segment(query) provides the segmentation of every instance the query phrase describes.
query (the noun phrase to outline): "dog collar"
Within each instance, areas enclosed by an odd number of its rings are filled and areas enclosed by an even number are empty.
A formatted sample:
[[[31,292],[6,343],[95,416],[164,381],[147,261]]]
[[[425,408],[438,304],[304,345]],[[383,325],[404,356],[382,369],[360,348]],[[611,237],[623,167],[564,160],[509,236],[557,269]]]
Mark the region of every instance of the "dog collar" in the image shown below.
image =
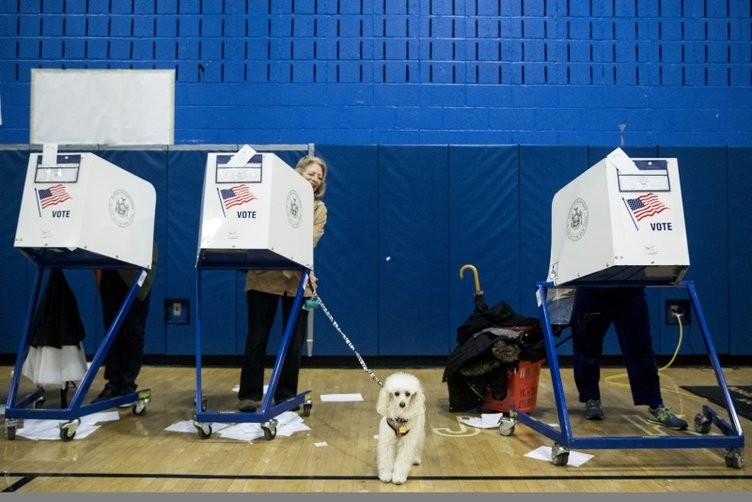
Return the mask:
[[[407,419],[399,418],[387,418],[386,421],[389,426],[394,430],[397,436],[402,436],[406,435],[409,431],[405,424],[407,423]]]

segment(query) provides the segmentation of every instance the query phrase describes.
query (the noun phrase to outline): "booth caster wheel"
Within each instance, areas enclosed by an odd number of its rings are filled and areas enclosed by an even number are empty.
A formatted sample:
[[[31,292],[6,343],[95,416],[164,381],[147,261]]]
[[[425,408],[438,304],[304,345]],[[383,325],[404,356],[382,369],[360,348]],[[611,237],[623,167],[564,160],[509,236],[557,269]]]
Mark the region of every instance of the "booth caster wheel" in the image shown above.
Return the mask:
[[[151,399],[146,399],[142,399],[137,401],[132,407],[132,413],[137,416],[142,416],[145,414],[147,406]]]
[[[308,402],[307,402],[303,404],[303,416],[306,417],[310,416],[312,407],[312,403]]]
[[[278,422],[274,419],[273,419],[260,425],[264,433],[264,438],[267,440],[271,440],[276,437],[277,429],[276,427]]]
[[[555,465],[559,466],[563,466],[567,464],[569,455],[569,449],[556,444],[552,447],[551,456],[551,462]]]
[[[694,419],[694,428],[695,432],[702,434],[706,434],[710,431],[712,423],[712,418],[703,413],[698,413]]]
[[[198,435],[200,439],[207,439],[211,436],[212,432],[212,428],[210,424],[195,422],[195,420],[193,424],[197,431]]]
[[[516,421],[512,416],[508,416],[502,415],[499,422],[499,431],[500,435],[505,436],[510,436],[514,433]]]
[[[6,419],[5,421],[7,438],[10,440],[14,440],[16,436],[17,424],[16,419]]]
[[[743,465],[743,457],[742,450],[738,448],[730,448],[726,450],[725,462],[727,467],[741,469]]]
[[[60,424],[60,436],[61,440],[66,441],[72,440],[75,436],[77,429],[81,422],[79,418],[74,420]]]

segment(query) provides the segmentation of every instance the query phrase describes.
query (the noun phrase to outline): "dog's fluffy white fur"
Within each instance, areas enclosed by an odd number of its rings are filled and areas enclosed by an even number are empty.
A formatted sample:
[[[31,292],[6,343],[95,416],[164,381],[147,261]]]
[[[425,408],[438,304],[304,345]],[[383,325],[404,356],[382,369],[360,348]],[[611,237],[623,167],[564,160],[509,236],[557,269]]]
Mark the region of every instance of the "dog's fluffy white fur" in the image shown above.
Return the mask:
[[[425,439],[425,396],[419,379],[414,375],[403,372],[397,372],[387,377],[380,391],[376,408],[380,417],[377,451],[378,475],[380,480],[386,483],[402,484],[406,481],[413,465],[420,465]]]

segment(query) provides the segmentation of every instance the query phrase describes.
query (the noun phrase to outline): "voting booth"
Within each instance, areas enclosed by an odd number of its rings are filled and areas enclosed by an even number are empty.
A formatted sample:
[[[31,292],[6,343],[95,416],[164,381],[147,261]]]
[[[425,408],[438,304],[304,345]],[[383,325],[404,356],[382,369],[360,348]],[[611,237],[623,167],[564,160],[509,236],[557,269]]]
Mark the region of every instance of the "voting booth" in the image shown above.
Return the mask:
[[[556,285],[580,285],[590,283],[611,282],[645,284],[675,284],[683,278],[689,266],[689,260],[677,158],[631,159],[620,149],[616,149],[556,193],[552,203],[551,253],[548,279]]]
[[[67,153],[54,155],[46,160],[41,153],[32,153],[29,159],[14,246],[36,262],[46,264],[116,266],[151,267],[156,192],[150,183],[91,153]]]
[[[273,153],[253,153],[244,158],[242,151],[236,154],[208,153],[206,165],[201,210],[198,264],[203,267],[222,267],[251,264],[273,268],[288,267],[292,264],[310,269],[313,265],[312,227],[313,223],[313,194],[310,184],[298,173]]]
[[[196,412],[194,423],[200,438],[205,439],[211,435],[211,422],[260,422],[266,438],[271,440],[276,434],[276,414],[303,404],[304,414],[309,414],[311,405],[309,390],[283,403],[271,403],[297,315],[303,304],[303,296],[309,272],[313,265],[313,189],[307,180],[273,153],[258,153],[246,145],[235,153],[208,153],[205,170],[196,265]],[[201,341],[202,279],[203,271],[213,269],[234,269],[244,271],[251,269],[301,270],[301,277],[292,311],[279,347],[269,383],[260,411],[231,413],[207,411],[207,402],[202,395],[201,382]]]
[[[536,291],[557,411],[558,428],[531,417],[525,410],[517,408],[500,420],[499,430],[502,435],[512,435],[517,420],[555,441],[551,451],[551,462],[556,465],[567,465],[570,449],[641,448],[724,448],[726,466],[737,468],[742,467],[744,438],[693,282],[682,279],[690,266],[677,158],[630,158],[619,148],[582,173],[556,193],[552,201],[551,252],[547,280],[539,282]],[[557,343],[552,330],[552,324],[569,324],[572,304],[576,302],[578,286],[597,287],[633,286],[681,288],[686,290],[694,309],[702,337],[715,372],[716,380],[725,398],[728,423],[706,404],[694,418],[694,432],[655,436],[633,435],[594,437],[576,437],[572,429],[556,352]],[[723,435],[708,435],[712,424],[718,426]]]
[[[135,414],[143,413],[150,394],[148,389],[82,407],[83,400],[146,275],[152,264],[156,192],[150,183],[91,153],[85,152],[58,153],[30,153],[23,191],[14,246],[37,266],[37,273],[17,356],[16,365],[6,408],[6,426],[9,439],[15,436],[15,418],[44,418],[69,420],[61,425],[61,439],[72,439],[81,416],[101,409],[132,403]],[[25,409],[28,405],[38,403],[43,389],[22,398],[18,397],[19,381],[28,354],[39,347],[29,348],[29,328],[39,302],[41,284],[45,270],[77,269],[132,268],[142,271],[131,286],[113,325],[109,327],[95,356],[82,378],[70,403],[62,403],[59,409]]]

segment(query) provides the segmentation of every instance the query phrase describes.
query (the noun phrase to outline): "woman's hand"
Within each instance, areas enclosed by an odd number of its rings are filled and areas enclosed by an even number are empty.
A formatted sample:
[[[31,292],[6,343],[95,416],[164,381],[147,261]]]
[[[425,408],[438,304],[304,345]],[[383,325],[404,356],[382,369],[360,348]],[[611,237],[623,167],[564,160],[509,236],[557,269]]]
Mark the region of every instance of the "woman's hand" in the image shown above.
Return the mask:
[[[313,271],[314,270],[311,270],[309,276],[309,282],[311,287],[314,292],[317,290],[317,284],[318,280]]]

